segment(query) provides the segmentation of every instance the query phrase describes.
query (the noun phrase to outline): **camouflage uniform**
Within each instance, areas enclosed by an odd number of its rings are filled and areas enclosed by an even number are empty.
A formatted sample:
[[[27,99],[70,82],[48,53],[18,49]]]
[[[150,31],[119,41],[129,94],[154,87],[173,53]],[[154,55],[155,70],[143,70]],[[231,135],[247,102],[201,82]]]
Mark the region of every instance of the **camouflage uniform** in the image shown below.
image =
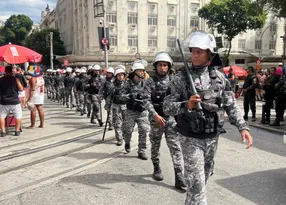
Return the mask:
[[[162,180],[161,169],[156,167],[159,166],[159,151],[161,143],[162,135],[165,134],[167,145],[170,151],[173,164],[175,172],[176,180],[176,187],[179,188],[184,187],[183,177],[182,170],[183,172],[182,163],[182,154],[179,139],[177,134],[174,129],[176,124],[174,117],[165,115],[162,108],[163,104],[164,97],[166,96],[169,85],[171,80],[169,76],[161,77],[157,75],[150,78],[146,81],[144,96],[147,100],[146,102],[144,98],[144,106],[149,112],[149,119],[151,127],[151,130],[149,135],[151,143],[151,158],[154,165],[154,172],[153,177],[157,180]],[[166,120],[166,124],[163,128],[155,121],[154,116],[159,115]],[[156,173],[160,175],[159,179],[156,179]],[[156,170],[159,169],[159,171]]]
[[[126,82],[125,81],[121,81],[115,80],[113,83],[113,87],[111,91],[110,95],[107,96],[106,101],[106,108],[111,111],[110,115],[112,115],[112,121],[115,131],[115,135],[117,142],[118,140],[118,145],[121,145],[122,143],[123,138],[122,131],[122,125],[124,118],[125,120],[126,106],[125,101],[120,101],[120,93],[122,92],[122,88],[123,88]]]
[[[76,86],[79,80],[79,76],[77,74],[74,78],[74,82],[73,91],[75,100],[76,106],[77,111],[80,111],[79,97],[78,92]]]
[[[78,98],[79,102],[79,109],[81,113],[81,115],[84,115],[85,113],[84,95],[86,88],[86,80],[87,80],[84,74],[80,74],[78,81],[77,81],[75,86],[76,88]]]
[[[149,132],[150,127],[148,119],[148,111],[142,107],[142,101],[141,97],[144,86],[144,80],[140,79],[137,83],[133,79],[129,79],[127,83],[123,87],[119,101],[126,102],[127,108],[122,128],[124,141],[125,141],[125,148],[130,145],[133,130],[136,122],[138,126],[139,139],[138,146],[138,156],[145,155],[146,145],[147,132]]]
[[[99,75],[94,75],[96,76],[92,76],[88,81],[88,88],[87,90],[88,94],[87,98],[90,103],[92,103],[89,105],[92,105],[91,122],[94,123],[94,119],[97,119],[101,127],[103,125],[101,117],[100,112],[101,101],[100,90],[103,84],[103,78]],[[90,108],[88,108],[88,112],[90,112]]]
[[[73,100],[73,96],[72,89],[74,85],[74,79],[71,74],[69,74],[64,77],[64,82],[65,96],[65,100],[67,108],[70,107],[72,107],[74,104]]]
[[[217,148],[218,138],[223,128],[223,108],[229,116],[229,121],[237,126],[240,132],[241,131],[248,128],[246,123],[242,116],[239,108],[235,100],[231,89],[226,87],[226,80],[222,73],[216,70],[205,67],[206,68],[194,69],[190,69],[190,72],[194,81],[198,94],[201,95],[203,111],[205,118],[205,126],[200,127],[198,131],[195,125],[201,122],[200,120],[198,110],[187,110],[187,103],[191,94],[185,71],[180,72],[175,76],[170,85],[170,94],[164,99],[163,108],[164,112],[168,115],[175,116],[177,122],[176,129],[178,131],[181,143],[185,166],[185,177],[187,185],[187,197],[185,203],[187,205],[198,204],[203,205],[207,204],[205,185],[209,177],[212,175],[214,163],[214,156]]]
[[[106,101],[108,96],[110,96],[112,91],[114,87],[113,83],[113,79],[110,79],[106,78],[106,79],[105,83],[104,83],[100,93],[101,93],[102,96],[105,101]],[[107,122],[109,125],[109,130],[112,130],[112,110],[109,111],[110,113],[108,117]],[[109,108],[106,102],[104,107],[106,111],[107,110],[109,109]]]

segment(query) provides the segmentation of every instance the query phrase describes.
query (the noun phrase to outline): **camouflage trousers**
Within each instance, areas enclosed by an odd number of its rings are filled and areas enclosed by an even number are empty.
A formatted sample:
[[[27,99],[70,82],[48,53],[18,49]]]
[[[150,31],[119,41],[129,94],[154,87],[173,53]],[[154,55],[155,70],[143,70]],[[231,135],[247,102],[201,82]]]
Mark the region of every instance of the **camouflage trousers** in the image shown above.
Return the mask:
[[[65,88],[65,100],[67,107],[70,106],[72,106],[74,103],[73,95],[72,88]]]
[[[86,94],[82,91],[78,91],[77,93],[78,95],[79,105],[79,109],[81,113],[84,113],[85,111],[85,95],[83,94]]]
[[[151,125],[151,129],[149,135],[150,140],[151,144],[151,158],[153,163],[158,163],[160,162],[159,157],[159,151],[161,144],[163,134],[165,134],[165,136],[166,142],[170,152],[174,168],[179,170],[183,170],[182,164],[183,164],[182,158],[182,153],[179,139],[178,135],[174,129],[175,124],[176,124],[174,120],[169,120],[166,125],[162,127],[155,122],[153,118],[150,121]]]
[[[123,139],[122,130],[122,124],[125,118],[126,110],[126,105],[119,105],[113,104],[112,107],[112,122],[115,132],[115,136],[117,141],[121,141]]]
[[[217,149],[218,137],[205,139],[201,139],[189,137],[184,136],[179,133],[182,150],[184,161],[184,166],[185,170],[184,171],[187,188],[187,194],[186,198],[185,205],[207,205],[206,190],[206,185],[208,178],[212,175],[214,166],[214,159],[215,153]]]
[[[101,118],[100,112],[101,106],[101,104],[99,102],[98,96],[96,95],[92,95],[88,94],[87,96],[86,94],[86,104],[88,113],[91,113],[91,119],[103,120]]]
[[[148,113],[147,111],[139,112],[127,109],[122,128],[123,134],[123,136],[125,143],[130,143],[132,135],[133,130],[136,122],[138,126],[138,132],[139,136],[138,137],[138,153],[144,153],[146,149],[146,143],[147,133],[149,132],[150,128],[150,126],[148,118]]]

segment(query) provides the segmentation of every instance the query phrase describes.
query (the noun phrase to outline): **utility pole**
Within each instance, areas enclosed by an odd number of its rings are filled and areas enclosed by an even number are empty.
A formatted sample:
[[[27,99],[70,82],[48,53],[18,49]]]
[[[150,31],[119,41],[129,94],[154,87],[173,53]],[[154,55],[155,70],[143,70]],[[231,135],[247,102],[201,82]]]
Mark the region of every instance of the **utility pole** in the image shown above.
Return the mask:
[[[50,32],[50,69],[54,70],[52,69],[54,69],[53,64],[53,32]]]
[[[107,38],[106,25],[106,12],[103,4],[104,11],[103,24],[103,35],[104,33],[103,37],[106,39]],[[105,44],[104,47],[104,53],[105,67],[107,70],[108,66],[108,53],[107,44]]]

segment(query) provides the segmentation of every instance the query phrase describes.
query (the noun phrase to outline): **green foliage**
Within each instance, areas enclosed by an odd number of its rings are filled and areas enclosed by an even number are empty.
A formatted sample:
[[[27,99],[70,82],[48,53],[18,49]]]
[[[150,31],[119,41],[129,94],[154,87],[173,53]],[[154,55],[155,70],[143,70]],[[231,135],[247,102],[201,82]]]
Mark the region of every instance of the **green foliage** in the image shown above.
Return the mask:
[[[245,32],[249,29],[257,29],[262,28],[266,20],[267,16],[266,12],[263,9],[263,7],[259,7],[257,2],[254,2],[250,0],[212,0],[211,2],[202,7],[199,11],[199,17],[203,18],[211,29],[216,31],[224,36],[229,42],[229,46],[228,50],[225,54],[225,63],[229,56],[231,48],[231,43],[232,39],[240,33]]]
[[[22,14],[18,15],[14,15],[10,16],[10,18],[6,20],[5,24],[1,33],[3,33],[5,44],[9,43],[10,42],[16,44],[22,44],[29,33],[31,31],[33,23],[31,19],[27,16]]]
[[[28,37],[27,37],[25,42],[26,46],[35,51],[43,55],[43,59],[42,63],[45,65],[49,65],[50,63],[50,49],[49,45],[50,39],[49,34],[50,36],[50,32],[53,32],[53,51],[54,55],[66,55],[66,53],[63,41],[61,40],[60,35],[58,31],[54,29],[42,29],[44,30],[34,32]]]
[[[5,43],[5,38],[3,34],[3,27],[0,27],[0,46],[4,45]]]
[[[286,1],[284,0],[257,0],[257,3],[261,5],[260,6],[265,8],[270,11],[273,12],[276,16],[286,18]]]

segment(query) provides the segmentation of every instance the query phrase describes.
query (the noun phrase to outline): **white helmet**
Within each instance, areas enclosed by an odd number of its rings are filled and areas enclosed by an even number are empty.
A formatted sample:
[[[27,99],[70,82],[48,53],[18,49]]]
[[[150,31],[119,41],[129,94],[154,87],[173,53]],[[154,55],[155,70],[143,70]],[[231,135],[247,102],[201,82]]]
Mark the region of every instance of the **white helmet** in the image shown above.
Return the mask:
[[[72,72],[72,68],[71,67],[67,67],[66,72],[71,73]]]
[[[61,69],[57,69],[56,72],[61,72]]]
[[[162,62],[168,62],[172,68],[173,64],[173,61],[170,55],[168,55],[170,54],[164,51],[163,51],[161,52],[160,52],[156,54],[154,59],[153,62],[153,66],[156,66],[156,63],[161,61]]]
[[[56,70],[52,70],[52,73],[56,73],[57,71]]]
[[[145,70],[145,68],[143,64],[139,62],[135,62],[131,68],[131,72],[134,72],[136,70]]]
[[[110,67],[105,71],[108,73],[112,73],[114,76],[114,68]]]
[[[115,71],[118,69],[124,69],[122,70],[126,71],[126,67],[123,65],[119,65],[115,67]]]
[[[101,67],[100,66],[96,64],[97,65],[93,65],[91,69],[96,71],[100,71],[101,69]]]
[[[63,70],[62,73],[65,74],[66,72],[66,70]]]
[[[76,73],[80,73],[81,71],[81,69],[77,68],[75,70]]]
[[[121,68],[117,68],[119,69],[116,69],[114,74],[115,76],[120,73],[123,73],[125,76],[126,72],[125,69]]]
[[[86,73],[87,72],[85,68],[81,68],[80,74],[81,73]]]
[[[189,41],[189,48],[199,48],[205,50],[209,49],[213,54],[215,51],[216,45],[216,41],[213,35],[203,31],[197,30],[199,31],[194,31],[191,35]]]

